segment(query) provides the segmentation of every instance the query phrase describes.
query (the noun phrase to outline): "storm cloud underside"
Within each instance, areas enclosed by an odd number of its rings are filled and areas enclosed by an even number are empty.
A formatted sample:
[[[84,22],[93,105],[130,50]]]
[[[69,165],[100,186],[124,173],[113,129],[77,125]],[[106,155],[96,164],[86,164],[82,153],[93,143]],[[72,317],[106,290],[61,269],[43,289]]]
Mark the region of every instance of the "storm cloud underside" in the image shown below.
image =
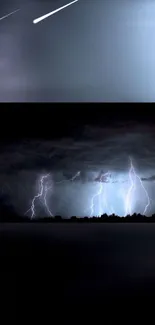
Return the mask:
[[[21,215],[24,215],[31,205],[32,200],[39,190],[40,178],[44,175],[49,174],[47,183],[43,185],[49,187],[46,199],[53,216],[59,214],[65,217],[73,215],[82,216],[87,216],[115,213],[123,217],[126,213],[132,212],[143,213],[147,204],[149,204],[146,211],[146,215],[151,215],[155,210],[154,189],[155,191],[155,158],[154,129],[144,125],[138,127],[131,123],[126,127],[119,125],[115,128],[103,128],[86,126],[78,139],[70,138],[66,138],[56,141],[42,141],[26,140],[15,145],[8,146],[5,150],[1,149],[0,179],[1,185],[1,196],[7,196],[8,204],[12,204],[17,212]],[[35,216],[50,216],[44,204],[42,196],[36,201],[35,212]],[[130,194],[131,206],[127,208],[127,197],[131,182],[129,171],[131,163],[131,158],[137,177],[132,173],[132,179],[135,183],[135,188],[133,188]],[[107,177],[102,178],[105,173],[109,173]],[[149,203],[146,191],[149,196]],[[78,177],[72,178],[77,174]]]

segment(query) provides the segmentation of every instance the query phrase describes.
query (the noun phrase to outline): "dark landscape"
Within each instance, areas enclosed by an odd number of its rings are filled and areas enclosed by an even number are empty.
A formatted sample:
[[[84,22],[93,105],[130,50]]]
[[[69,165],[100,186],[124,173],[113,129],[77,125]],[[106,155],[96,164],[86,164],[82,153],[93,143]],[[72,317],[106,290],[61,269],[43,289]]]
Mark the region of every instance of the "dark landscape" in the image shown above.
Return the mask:
[[[36,319],[43,317],[44,320],[56,312],[56,309],[52,310],[51,304],[57,308],[61,305],[62,310],[63,309],[68,311],[64,314],[57,313],[57,321],[63,318],[64,322],[72,321],[72,317],[71,312],[75,313],[78,307],[78,313],[76,317],[75,324],[83,315],[83,309],[88,318],[90,315],[90,308],[99,317],[104,309],[104,320],[106,324],[114,319],[111,308],[115,314],[122,310],[127,313],[125,323],[130,324],[134,316],[142,317],[142,312],[147,313],[148,305],[150,309],[154,298],[155,282],[155,224],[141,224],[137,223],[133,224],[95,224],[91,223],[87,224],[67,224],[63,223],[59,224],[40,224],[4,223],[0,225],[0,247],[4,247],[1,251],[1,279],[3,279],[3,284],[1,290],[2,294],[4,288],[12,289],[9,297],[12,298],[10,306],[14,306],[15,302],[15,296],[18,295],[17,318],[25,313],[24,318],[28,321],[30,315]],[[118,314],[118,319],[123,322],[124,318],[123,314]],[[144,308],[143,312],[140,308]]]

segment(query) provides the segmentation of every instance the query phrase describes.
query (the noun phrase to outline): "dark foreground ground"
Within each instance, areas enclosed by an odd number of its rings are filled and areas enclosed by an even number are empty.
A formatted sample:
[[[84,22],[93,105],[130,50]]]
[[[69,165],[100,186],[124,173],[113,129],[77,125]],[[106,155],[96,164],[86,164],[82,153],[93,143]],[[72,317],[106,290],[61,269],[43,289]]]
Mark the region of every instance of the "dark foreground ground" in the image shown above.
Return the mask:
[[[139,325],[144,313],[150,317],[155,294],[155,224],[141,224],[21,224],[0,224],[1,292],[5,306],[10,309],[16,318],[22,317],[31,323],[34,316],[36,321],[42,316],[45,324],[50,317],[51,320],[58,307],[57,323],[68,323],[68,316],[73,321],[71,313],[74,309],[74,325],[80,316],[81,323],[85,323],[82,310],[84,309],[87,316],[87,323],[92,311],[98,310],[96,316],[103,313],[105,323],[112,323],[112,317],[119,321],[125,317],[125,323],[131,323],[129,319]],[[135,311],[139,318],[139,322],[135,322]],[[63,322],[58,320],[63,317]],[[30,320],[30,313],[33,314]]]

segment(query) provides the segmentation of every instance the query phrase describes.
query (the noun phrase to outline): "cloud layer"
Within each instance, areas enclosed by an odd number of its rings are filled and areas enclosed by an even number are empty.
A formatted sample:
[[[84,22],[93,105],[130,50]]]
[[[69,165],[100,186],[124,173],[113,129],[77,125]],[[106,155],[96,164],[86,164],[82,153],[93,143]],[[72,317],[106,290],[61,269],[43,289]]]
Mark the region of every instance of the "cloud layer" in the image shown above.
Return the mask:
[[[154,128],[147,125],[138,125],[130,122],[128,125],[118,124],[113,128],[85,126],[81,134],[76,138],[74,137],[62,138],[58,140],[26,140],[13,144],[1,148],[0,171],[1,193],[7,193],[11,202],[22,215],[29,205],[38,188],[39,177],[45,173],[50,173],[53,184],[63,181],[61,186],[54,185],[52,195],[57,203],[57,207],[54,208],[55,213],[60,213],[68,214],[70,209],[71,214],[86,212],[88,209],[84,209],[84,202],[88,201],[89,209],[91,198],[97,189],[97,184],[93,181],[101,174],[110,172],[111,177],[110,181],[115,187],[113,190],[109,189],[109,195],[114,197],[114,193],[122,191],[119,184],[125,184],[129,179],[128,171],[129,169],[129,157],[131,157],[137,174],[149,189],[152,200],[154,200],[153,195],[155,176],[155,157]],[[74,183],[69,181],[79,170],[80,174],[74,181]],[[71,198],[76,201],[72,208],[67,206]],[[124,187],[123,191],[127,191],[127,187]],[[78,197],[80,192],[83,198]],[[40,213],[44,213],[41,208]]]

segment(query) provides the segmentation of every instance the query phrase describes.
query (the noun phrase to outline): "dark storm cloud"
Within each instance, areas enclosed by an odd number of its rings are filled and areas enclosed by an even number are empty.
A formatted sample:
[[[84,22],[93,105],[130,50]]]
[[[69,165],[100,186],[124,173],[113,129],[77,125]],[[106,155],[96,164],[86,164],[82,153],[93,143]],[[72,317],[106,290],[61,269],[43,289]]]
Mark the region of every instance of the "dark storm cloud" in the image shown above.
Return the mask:
[[[80,170],[84,173],[85,172],[98,171],[102,169],[104,173],[106,170],[117,172],[125,171],[128,167],[129,162],[128,159],[130,155],[134,160],[135,165],[140,172],[144,173],[143,180],[154,181],[155,151],[154,136],[155,132],[153,127],[149,127],[145,125],[139,126],[133,124],[125,125],[118,124],[115,128],[103,128],[87,126],[84,129],[80,139],[76,140],[73,138],[63,138],[58,141],[48,141],[26,140],[13,145],[8,145],[5,149],[1,148],[0,171],[2,173],[12,173],[27,170],[41,170],[62,171],[71,173]]]
[[[146,178],[142,177],[141,180],[144,181],[152,182],[155,181],[155,175],[151,175],[153,176]]]

